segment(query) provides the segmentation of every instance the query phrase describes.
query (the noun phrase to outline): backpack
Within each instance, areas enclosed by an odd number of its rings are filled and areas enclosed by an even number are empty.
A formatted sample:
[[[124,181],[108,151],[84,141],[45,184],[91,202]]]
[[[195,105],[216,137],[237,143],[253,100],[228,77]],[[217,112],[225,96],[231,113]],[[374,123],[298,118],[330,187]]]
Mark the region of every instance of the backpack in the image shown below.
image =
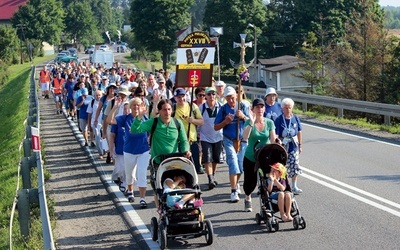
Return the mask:
[[[206,103],[203,103],[199,108],[201,111],[202,118],[204,115],[204,113],[207,108],[206,107]],[[216,104],[217,108],[221,108],[223,106],[218,102],[216,102]]]
[[[151,146],[152,140],[152,136],[156,128],[158,121],[158,117],[156,117],[153,122],[150,133],[150,137],[151,137],[149,142],[150,148]],[[179,137],[180,128],[180,124],[176,118],[172,117],[172,121],[173,120],[178,131],[178,135]]]
[[[176,103],[174,103],[172,108],[173,108],[171,116],[174,117],[175,117],[176,107]],[[192,113],[195,118],[196,118],[196,111],[193,105],[193,102],[192,105]],[[187,103],[191,104],[188,102],[187,102]]]

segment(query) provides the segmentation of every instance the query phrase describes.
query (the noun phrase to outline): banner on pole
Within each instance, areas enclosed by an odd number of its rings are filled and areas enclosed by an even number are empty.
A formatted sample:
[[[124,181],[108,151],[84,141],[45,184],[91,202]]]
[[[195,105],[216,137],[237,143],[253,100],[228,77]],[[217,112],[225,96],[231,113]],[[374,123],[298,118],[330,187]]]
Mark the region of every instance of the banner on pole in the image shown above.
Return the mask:
[[[184,40],[178,42],[176,69],[176,76],[175,87],[206,87],[211,86],[212,82],[213,65],[215,53],[215,42],[211,40],[205,32],[194,32],[187,35]]]

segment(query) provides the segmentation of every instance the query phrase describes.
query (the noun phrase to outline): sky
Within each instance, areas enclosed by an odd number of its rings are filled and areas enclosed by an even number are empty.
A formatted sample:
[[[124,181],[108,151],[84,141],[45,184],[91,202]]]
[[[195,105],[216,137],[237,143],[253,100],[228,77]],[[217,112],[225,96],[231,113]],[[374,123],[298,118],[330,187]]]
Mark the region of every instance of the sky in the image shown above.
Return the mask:
[[[392,6],[399,7],[400,5],[400,0],[379,0],[380,5],[383,6],[389,6],[387,5]]]

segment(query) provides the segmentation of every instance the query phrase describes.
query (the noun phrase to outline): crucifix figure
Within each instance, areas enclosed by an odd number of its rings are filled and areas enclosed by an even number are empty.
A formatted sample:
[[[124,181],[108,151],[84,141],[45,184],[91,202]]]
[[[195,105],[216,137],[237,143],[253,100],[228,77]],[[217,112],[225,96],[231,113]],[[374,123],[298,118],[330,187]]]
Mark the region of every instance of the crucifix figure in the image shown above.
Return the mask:
[[[233,67],[236,69],[241,65],[243,65],[247,68],[252,64],[254,59],[248,64],[245,63],[245,49],[248,47],[252,48],[252,42],[248,42],[248,43],[245,42],[246,34],[240,34],[241,40],[241,42],[239,43],[234,42],[233,45],[234,48],[238,48],[239,47],[241,49],[240,54],[240,60],[239,64],[237,64],[232,60],[230,58],[230,61]]]

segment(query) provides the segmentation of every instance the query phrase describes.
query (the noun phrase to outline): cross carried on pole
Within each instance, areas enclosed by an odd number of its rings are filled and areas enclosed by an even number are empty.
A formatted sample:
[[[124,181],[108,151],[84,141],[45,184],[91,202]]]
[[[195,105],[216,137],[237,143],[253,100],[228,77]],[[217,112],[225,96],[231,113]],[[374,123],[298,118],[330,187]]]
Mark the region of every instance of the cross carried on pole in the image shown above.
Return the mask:
[[[245,49],[248,47],[252,48],[252,42],[245,42],[246,34],[240,34],[241,40],[241,42],[239,43],[233,42],[233,48],[239,48],[241,49],[240,54],[240,60],[239,64],[236,64],[234,61],[230,59],[230,62],[233,68],[237,69],[242,65],[246,67],[247,68],[251,65],[253,64],[254,59],[249,62],[251,63],[247,64],[245,62]]]

